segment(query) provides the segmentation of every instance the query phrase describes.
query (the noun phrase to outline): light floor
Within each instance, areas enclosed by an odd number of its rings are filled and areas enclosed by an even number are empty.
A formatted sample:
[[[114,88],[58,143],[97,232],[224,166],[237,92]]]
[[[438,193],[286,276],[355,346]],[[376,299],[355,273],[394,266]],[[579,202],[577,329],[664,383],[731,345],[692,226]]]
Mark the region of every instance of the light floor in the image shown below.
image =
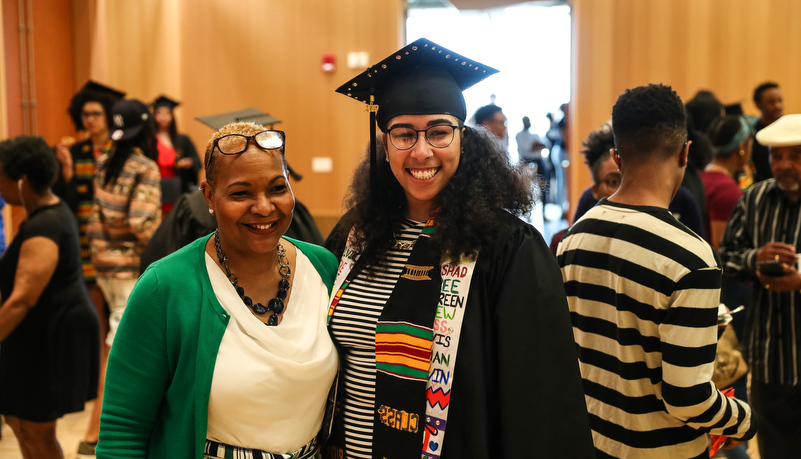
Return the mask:
[[[67,415],[58,421],[57,426],[57,436],[64,452],[65,459],[75,459],[75,455],[78,445],[82,440],[94,402],[88,402],[83,412],[75,413]],[[10,428],[3,422],[1,431],[3,436],[0,439],[0,458],[5,459],[23,459],[18,444]],[[751,459],[759,459],[755,438],[749,443],[749,451]],[[719,453],[714,456],[716,459],[724,457]]]
[[[60,419],[57,423],[57,437],[64,452],[65,459],[74,459],[79,444],[83,439],[94,402],[87,402],[84,411],[67,415]],[[2,438],[0,440],[0,458],[5,459],[22,459],[23,457],[18,445],[17,441],[10,427],[3,422],[1,431]]]

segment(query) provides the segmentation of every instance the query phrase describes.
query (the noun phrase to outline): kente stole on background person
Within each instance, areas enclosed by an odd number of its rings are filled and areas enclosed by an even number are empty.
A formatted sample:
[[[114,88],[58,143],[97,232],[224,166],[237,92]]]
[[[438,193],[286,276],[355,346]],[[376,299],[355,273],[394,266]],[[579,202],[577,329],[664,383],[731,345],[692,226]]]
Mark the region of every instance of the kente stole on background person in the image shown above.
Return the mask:
[[[434,219],[430,219],[415,242],[404,269],[377,322],[376,329],[376,372],[373,447],[373,457],[394,459],[417,458],[425,458],[439,458],[442,452],[460,334],[475,263],[463,257],[459,262],[432,262],[429,252],[430,237],[435,231]],[[356,238],[351,230],[334,285],[335,294],[328,313],[328,321],[333,316],[339,299],[357,273],[351,271],[357,257],[353,258]]]

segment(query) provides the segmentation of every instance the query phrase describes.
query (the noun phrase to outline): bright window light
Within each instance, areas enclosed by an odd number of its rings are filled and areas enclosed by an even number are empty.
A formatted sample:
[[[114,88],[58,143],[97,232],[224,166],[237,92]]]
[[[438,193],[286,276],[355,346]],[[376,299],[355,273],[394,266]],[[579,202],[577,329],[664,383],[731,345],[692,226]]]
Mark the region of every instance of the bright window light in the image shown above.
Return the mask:
[[[571,29],[570,10],[568,6],[546,6],[521,5],[488,11],[460,11],[454,8],[410,9],[406,25],[408,42],[424,37],[465,56],[498,69],[499,73],[465,91],[468,117],[472,117],[476,109],[491,102],[491,96],[495,94],[495,103],[501,107],[508,119],[509,154],[512,160],[517,160],[517,148],[514,137],[522,128],[522,116],[529,116],[532,126],[531,131],[543,137],[550,127],[545,115],[551,111],[557,118],[561,115],[558,107],[570,99],[570,49]]]

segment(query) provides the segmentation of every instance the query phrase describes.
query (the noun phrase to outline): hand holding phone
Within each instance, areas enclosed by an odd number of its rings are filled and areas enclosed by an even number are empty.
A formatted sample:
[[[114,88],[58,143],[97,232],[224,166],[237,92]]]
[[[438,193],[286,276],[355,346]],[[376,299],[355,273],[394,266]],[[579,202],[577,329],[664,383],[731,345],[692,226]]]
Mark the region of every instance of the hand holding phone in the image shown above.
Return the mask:
[[[782,265],[779,261],[773,260],[768,260],[764,261],[757,261],[757,269],[759,273],[765,276],[782,276],[786,274]]]

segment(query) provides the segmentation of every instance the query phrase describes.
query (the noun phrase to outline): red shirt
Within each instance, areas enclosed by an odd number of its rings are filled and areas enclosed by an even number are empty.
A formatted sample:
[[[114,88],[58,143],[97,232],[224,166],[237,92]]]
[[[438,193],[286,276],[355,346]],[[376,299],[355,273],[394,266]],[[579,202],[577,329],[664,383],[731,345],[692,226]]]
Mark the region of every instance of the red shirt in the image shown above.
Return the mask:
[[[728,221],[738,200],[742,197],[743,193],[736,181],[725,172],[716,170],[705,170],[700,173],[705,188],[706,202],[706,215],[704,216],[706,235],[707,241],[711,243],[711,234],[710,221]]]

